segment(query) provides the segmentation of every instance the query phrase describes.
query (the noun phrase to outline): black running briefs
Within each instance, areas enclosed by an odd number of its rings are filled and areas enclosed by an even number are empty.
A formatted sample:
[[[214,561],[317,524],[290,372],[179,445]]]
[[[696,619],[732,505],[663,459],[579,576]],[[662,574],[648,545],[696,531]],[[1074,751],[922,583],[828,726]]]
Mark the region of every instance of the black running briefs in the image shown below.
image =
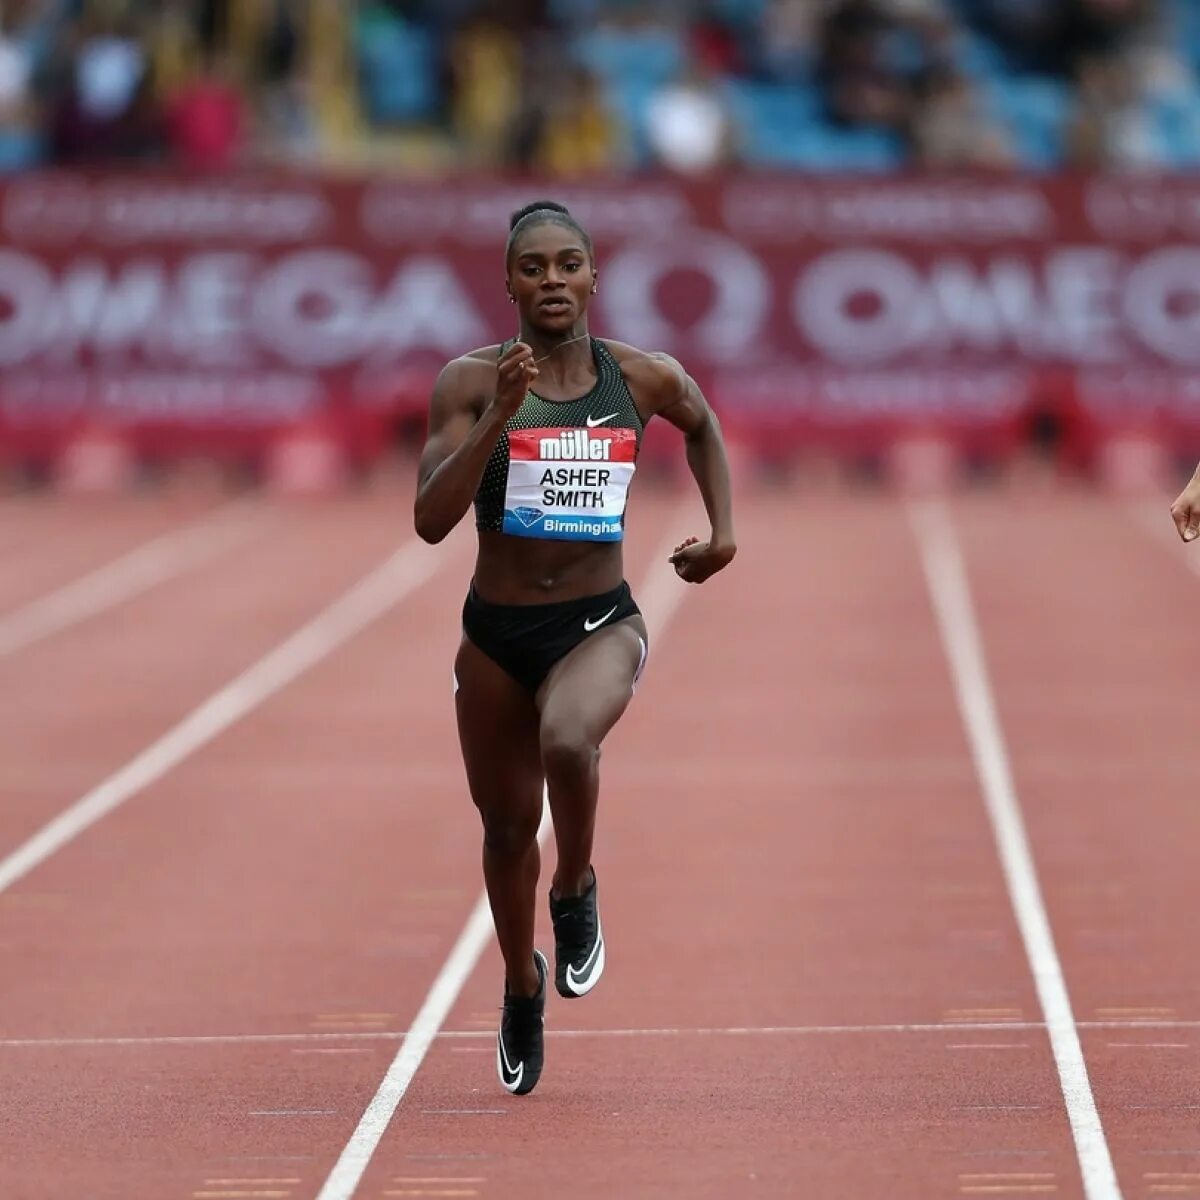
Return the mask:
[[[470,641],[530,692],[536,692],[555,664],[589,636],[640,612],[627,582],[622,582],[617,588],[599,595],[555,603],[528,605],[500,605],[481,600],[472,585],[463,608],[463,629]]]

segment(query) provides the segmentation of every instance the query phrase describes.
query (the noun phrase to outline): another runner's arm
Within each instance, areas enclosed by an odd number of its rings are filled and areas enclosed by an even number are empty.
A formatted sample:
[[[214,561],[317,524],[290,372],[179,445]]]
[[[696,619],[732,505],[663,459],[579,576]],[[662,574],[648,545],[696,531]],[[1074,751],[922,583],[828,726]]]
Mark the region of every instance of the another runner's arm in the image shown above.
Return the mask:
[[[1171,511],[1172,518],[1183,541],[1190,542],[1200,536],[1200,466],[1198,466],[1192,478],[1172,506]]]
[[[537,375],[529,347],[518,343],[501,358],[495,370],[494,394],[480,406],[479,372],[494,369],[482,359],[461,358],[447,365],[439,376],[431,398],[427,438],[418,467],[418,486],[414,506],[414,526],[421,539],[434,544],[443,540],[469,510],[491,454],[508,418],[521,406],[529,381]]]

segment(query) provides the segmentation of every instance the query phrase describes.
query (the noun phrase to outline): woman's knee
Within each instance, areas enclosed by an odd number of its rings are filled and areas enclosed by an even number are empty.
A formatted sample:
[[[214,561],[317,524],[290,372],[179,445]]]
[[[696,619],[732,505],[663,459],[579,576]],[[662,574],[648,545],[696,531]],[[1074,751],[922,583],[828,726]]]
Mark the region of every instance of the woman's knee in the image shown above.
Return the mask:
[[[507,856],[521,856],[536,842],[541,815],[540,811],[524,814],[517,814],[502,812],[485,812],[481,811],[485,847],[491,852]]]
[[[548,774],[585,773],[595,768],[600,756],[600,748],[596,740],[579,724],[560,721],[543,722],[540,739],[543,767]]]

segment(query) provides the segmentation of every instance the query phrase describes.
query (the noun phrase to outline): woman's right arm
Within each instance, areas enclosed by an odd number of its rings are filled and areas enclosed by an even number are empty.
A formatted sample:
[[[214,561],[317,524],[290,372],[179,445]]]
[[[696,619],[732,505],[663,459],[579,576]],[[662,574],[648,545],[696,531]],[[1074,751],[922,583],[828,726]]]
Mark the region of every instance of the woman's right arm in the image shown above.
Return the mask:
[[[469,510],[489,458],[509,417],[521,406],[529,381],[537,375],[529,347],[519,342],[500,359],[496,372],[494,394],[485,400],[480,412],[480,373],[490,368],[480,359],[461,358],[447,365],[438,377],[431,399],[427,439],[419,463],[417,492],[414,504],[414,526],[419,537],[432,544],[442,541]]]

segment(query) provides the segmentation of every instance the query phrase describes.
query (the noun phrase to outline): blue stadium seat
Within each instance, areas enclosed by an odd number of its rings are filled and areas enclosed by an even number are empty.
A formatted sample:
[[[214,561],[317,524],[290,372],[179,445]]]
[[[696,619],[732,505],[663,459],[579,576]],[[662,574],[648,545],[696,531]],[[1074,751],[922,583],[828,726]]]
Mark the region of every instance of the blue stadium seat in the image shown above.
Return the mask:
[[[768,6],[768,0],[709,0],[708,9],[717,18],[736,26],[748,26],[760,20]]]
[[[646,128],[646,115],[648,104],[658,85],[644,83],[638,79],[605,83],[604,88],[606,102],[624,127],[627,137],[627,143],[635,165],[644,165],[650,157]]]
[[[869,129],[839,130],[830,129],[826,152],[830,170],[869,173],[881,173],[894,171],[903,167],[906,157],[905,150],[899,138],[883,130]]]
[[[956,64],[963,75],[974,81],[986,81],[1006,74],[1008,69],[1003,51],[993,41],[964,30],[956,36],[954,42],[954,56]]]
[[[780,147],[786,148],[797,128],[809,126],[820,119],[820,99],[816,89],[732,79],[725,82],[723,95],[737,127],[744,152],[754,161],[776,162],[780,155]]]
[[[372,123],[384,125],[423,121],[435,116],[438,105],[439,87],[436,72],[436,44],[432,33],[426,28],[406,23],[377,9],[368,10],[358,22],[355,31],[355,44],[362,97],[368,118]]]
[[[1004,124],[1014,140],[1017,152],[1024,165],[1035,170],[1050,170],[1063,164],[1066,130],[1073,107],[1073,99],[1069,87],[1061,81],[1038,76],[996,77],[983,85],[983,95],[992,115]]]
[[[0,174],[14,173],[33,168],[43,162],[46,148],[40,135],[29,131],[3,130],[0,134]]]
[[[1173,35],[1174,45],[1184,47],[1192,67],[1200,71],[1200,6],[1193,0],[1170,0],[1164,5]]]
[[[768,100],[759,99],[758,107],[747,105],[744,89],[734,107],[742,137],[742,152],[750,165],[815,171],[878,172],[896,169],[904,163],[904,149],[897,138],[883,131],[842,129],[829,124],[820,117],[817,97],[805,89],[787,89],[792,94]]]
[[[1166,166],[1177,169],[1186,169],[1200,166],[1200,97],[1193,92],[1176,91],[1152,97],[1147,104],[1147,112],[1162,148]]]
[[[684,46],[680,36],[673,31],[659,27],[618,31],[604,26],[580,35],[575,41],[574,52],[579,62],[608,84],[623,88],[627,86],[634,89],[656,86],[677,76],[685,63]]]

